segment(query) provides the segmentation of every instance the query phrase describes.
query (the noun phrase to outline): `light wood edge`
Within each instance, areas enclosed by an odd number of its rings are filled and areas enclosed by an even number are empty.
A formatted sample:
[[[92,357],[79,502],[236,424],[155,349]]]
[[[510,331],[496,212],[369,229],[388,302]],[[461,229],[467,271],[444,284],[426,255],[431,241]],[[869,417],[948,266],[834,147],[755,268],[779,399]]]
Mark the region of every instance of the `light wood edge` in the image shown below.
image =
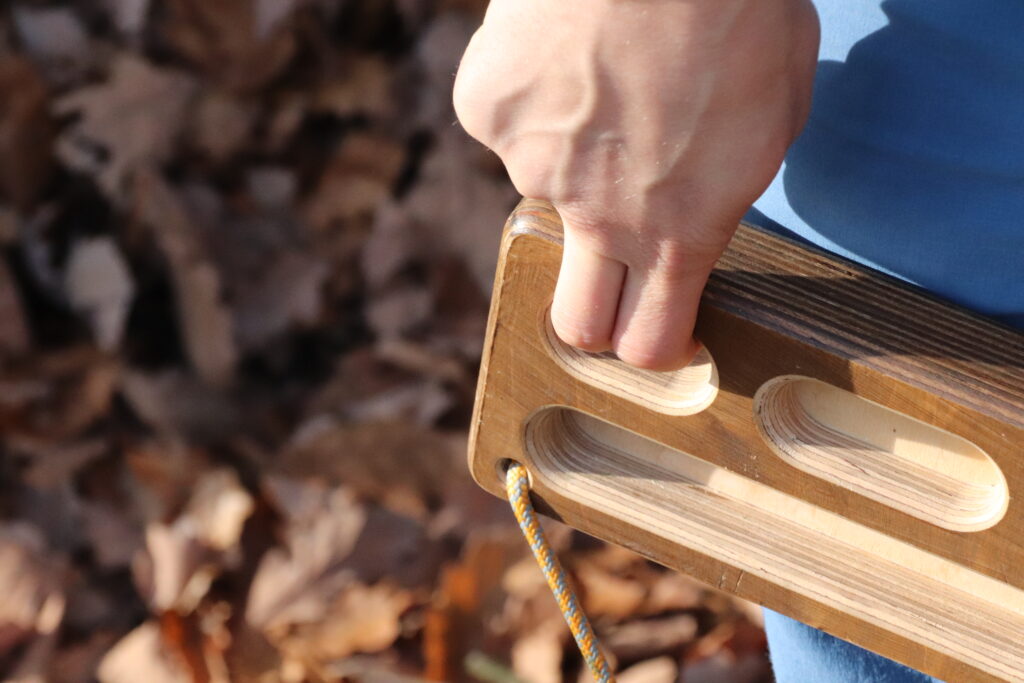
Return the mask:
[[[829,396],[841,391],[813,378],[790,375],[777,377],[761,387],[754,398],[755,423],[769,448],[784,461],[803,471],[935,525],[957,532],[974,532],[991,528],[1005,516],[1009,501],[1008,484],[998,464],[975,444],[968,440],[848,393],[842,405],[834,409],[850,415],[857,408],[883,414],[881,418],[850,425],[835,425],[809,414],[796,396],[796,386],[807,383],[821,385],[827,396],[817,398],[815,408],[829,407]],[[898,453],[889,448],[873,445],[895,435],[899,428],[900,433],[915,432],[914,439]],[[898,418],[885,420],[885,412]],[[847,402],[862,403],[849,408]]]
[[[526,450],[537,496],[564,513],[564,520],[634,549],[661,562],[671,561],[671,547],[699,554],[725,566],[716,587],[762,603],[771,591],[743,590],[743,583],[756,577],[801,598],[788,606],[811,600],[826,609],[794,615],[839,636],[864,642],[865,631],[852,630],[834,617],[834,612],[890,635],[871,638],[874,650],[936,676],[949,677],[955,670],[957,681],[1024,680],[1024,592],[767,487],[634,435],[652,446],[649,450],[634,443],[623,449],[591,435],[574,435],[568,452],[558,452],[557,422],[549,419],[555,406],[536,411],[527,421]],[[873,577],[872,582],[854,581],[856,575]],[[894,645],[901,638],[914,647]],[[628,432],[621,427],[606,425],[608,429]]]
[[[718,585],[745,597],[774,596],[763,600],[776,605],[788,604],[790,615],[822,628],[835,635],[863,643],[870,642],[873,649],[931,674],[960,681],[976,681],[1001,680],[931,649],[922,650],[919,644],[884,630],[795,592],[742,572],[738,576],[746,576],[743,587],[730,584],[737,570],[724,566],[720,561],[687,548],[658,546],[657,538],[642,528],[625,529],[608,521],[603,512],[586,508],[547,489],[541,479],[538,488],[538,502],[541,509],[576,526],[605,539],[630,547],[684,572],[706,576],[707,571],[694,569],[692,563],[721,565],[725,573]],[[522,204],[507,225],[499,273],[504,273],[504,256],[513,240],[519,236],[532,235],[556,244],[561,242],[556,215],[553,219],[550,208],[542,203],[526,201]],[[496,282],[496,296],[492,306],[481,386],[485,384],[487,358],[496,331],[493,326],[502,283]],[[480,485],[498,495],[503,495],[497,474],[489,471],[481,478],[474,472]],[[479,419],[487,398],[478,392],[469,460],[473,461],[472,449],[477,440]],[[523,446],[509,444],[509,454]],[[764,236],[781,244],[785,240],[773,236]],[[930,391],[929,385],[915,382],[918,387]],[[899,378],[908,384],[914,380],[912,376]],[[723,308],[728,306],[727,291]],[[956,400],[955,394],[943,398]],[[867,633],[875,633],[866,641]]]

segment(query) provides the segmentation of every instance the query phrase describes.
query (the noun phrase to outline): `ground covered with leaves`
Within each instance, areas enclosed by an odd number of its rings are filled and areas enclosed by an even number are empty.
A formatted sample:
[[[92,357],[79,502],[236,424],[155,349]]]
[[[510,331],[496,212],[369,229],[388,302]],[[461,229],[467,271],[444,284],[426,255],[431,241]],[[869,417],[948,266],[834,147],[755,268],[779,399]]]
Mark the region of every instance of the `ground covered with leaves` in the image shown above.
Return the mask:
[[[500,226],[517,199],[494,156],[467,138],[455,122],[449,97],[457,61],[486,4],[481,0],[99,0],[61,3],[14,0],[0,7],[0,536],[0,671],[5,681],[136,683],[465,680],[551,682],[585,677],[570,637],[504,502],[478,490],[465,472],[464,448]],[[613,547],[551,524],[551,533],[625,682],[769,681],[757,611]]]

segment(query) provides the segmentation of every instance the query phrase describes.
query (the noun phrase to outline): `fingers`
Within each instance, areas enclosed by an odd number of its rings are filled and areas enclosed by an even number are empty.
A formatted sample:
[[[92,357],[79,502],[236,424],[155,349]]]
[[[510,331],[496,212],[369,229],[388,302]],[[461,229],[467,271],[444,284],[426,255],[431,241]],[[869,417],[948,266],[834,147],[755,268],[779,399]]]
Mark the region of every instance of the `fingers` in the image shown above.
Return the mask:
[[[613,349],[621,360],[636,367],[654,370],[670,370],[682,367],[691,361],[700,347],[692,335],[702,290],[714,264],[715,256],[690,253],[657,262],[648,267],[629,267],[596,251],[580,232],[567,226],[564,235],[563,256],[551,311],[552,324],[557,335],[566,343],[586,351],[597,352]]]
[[[682,367],[691,361],[700,347],[693,337],[693,330],[702,291],[713,265],[713,259],[694,256],[677,266],[657,265],[649,269],[631,268],[626,276],[619,304],[612,340],[613,348],[621,360],[636,367],[654,370],[670,370]]]
[[[552,324],[557,335],[566,343],[587,351],[598,352],[610,349],[619,299],[626,273],[626,266],[595,251],[578,233],[567,226],[564,235],[563,255],[551,310]]]

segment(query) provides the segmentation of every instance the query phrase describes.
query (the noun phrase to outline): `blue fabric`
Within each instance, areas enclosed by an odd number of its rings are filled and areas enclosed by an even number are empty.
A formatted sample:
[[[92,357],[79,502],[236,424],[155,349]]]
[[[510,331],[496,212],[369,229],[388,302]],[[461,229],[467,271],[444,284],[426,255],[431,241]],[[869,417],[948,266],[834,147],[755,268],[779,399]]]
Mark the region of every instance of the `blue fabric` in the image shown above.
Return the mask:
[[[793,146],[782,169],[749,216],[752,222],[794,235],[826,249],[914,283],[965,306],[1024,328],[1024,2],[1013,0],[816,0],[822,24],[822,40],[812,110],[806,129]],[[781,615],[765,611],[769,648],[778,683],[925,683],[936,680]]]
[[[933,678],[777,613],[765,609],[765,627],[768,637],[771,660],[777,683],[939,683]]]
[[[1024,327],[1024,43],[1024,2],[1013,0],[817,0],[822,23],[822,42],[812,110],[806,129],[793,146],[779,175],[754,206],[770,219],[822,247],[903,278],[968,307]]]

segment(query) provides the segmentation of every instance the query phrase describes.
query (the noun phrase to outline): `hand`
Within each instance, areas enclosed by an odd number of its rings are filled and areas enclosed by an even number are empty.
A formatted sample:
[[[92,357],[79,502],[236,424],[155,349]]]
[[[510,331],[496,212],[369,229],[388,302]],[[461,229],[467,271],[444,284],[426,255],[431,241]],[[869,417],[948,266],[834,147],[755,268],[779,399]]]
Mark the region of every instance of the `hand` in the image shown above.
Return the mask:
[[[453,101],[465,130],[498,153],[521,195],[553,202],[565,222],[564,253],[551,311],[554,329],[563,341],[588,351],[614,350],[623,361],[647,369],[671,369],[687,364],[699,347],[691,336],[699,299],[707,278],[748,207],[770,183],[808,114],[818,43],[818,18],[809,0],[492,0],[483,23],[467,47],[456,81]]]

